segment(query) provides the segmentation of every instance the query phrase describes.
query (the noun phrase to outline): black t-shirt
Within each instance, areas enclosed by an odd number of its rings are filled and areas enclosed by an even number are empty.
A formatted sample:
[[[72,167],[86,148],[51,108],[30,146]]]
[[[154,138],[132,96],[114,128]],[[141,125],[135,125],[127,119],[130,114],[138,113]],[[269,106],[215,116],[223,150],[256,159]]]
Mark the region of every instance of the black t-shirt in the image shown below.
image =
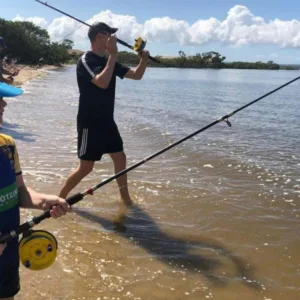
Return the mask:
[[[99,124],[102,125],[108,124],[112,122],[114,118],[115,89],[116,85],[116,76],[123,79],[129,68],[117,62],[116,62],[113,74],[109,85],[105,90],[92,83],[92,80],[94,76],[102,72],[105,67],[107,62],[107,58],[99,56],[90,51],[88,51],[79,58],[77,65],[77,80],[80,94],[79,101],[79,106],[77,119],[80,124],[86,126]]]

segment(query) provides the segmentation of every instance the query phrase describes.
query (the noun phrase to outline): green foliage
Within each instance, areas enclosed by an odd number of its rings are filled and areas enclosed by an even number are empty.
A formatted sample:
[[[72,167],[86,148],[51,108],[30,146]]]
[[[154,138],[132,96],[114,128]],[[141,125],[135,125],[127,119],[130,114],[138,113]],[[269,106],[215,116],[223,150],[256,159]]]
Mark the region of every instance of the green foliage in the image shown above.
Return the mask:
[[[279,70],[280,68],[281,67],[277,64],[273,63],[273,61],[270,61],[266,63],[264,63],[260,61],[252,63],[247,62],[243,62],[237,61],[238,62],[227,63],[226,66],[227,68],[240,69],[258,69],[275,70]]]
[[[19,62],[27,64],[38,64],[41,58],[43,58],[43,63],[46,64],[59,65],[66,62],[71,58],[67,51],[72,48],[73,42],[69,40],[65,40],[61,43],[52,43],[47,31],[30,22],[24,21],[8,21],[0,18],[0,30],[1,36],[5,39],[8,49],[5,50],[6,54],[9,54],[13,57],[17,58]]]
[[[73,46],[73,41],[66,39],[60,42],[51,42],[47,30],[41,28],[33,23],[25,21],[8,21],[0,18],[0,34],[5,40],[8,47],[5,54],[9,54],[13,57],[17,58],[19,62],[27,64],[39,64],[42,57],[43,64],[59,65],[65,63],[76,63],[82,52],[76,50],[72,50]],[[238,62],[225,63],[226,58],[219,53],[214,51],[199,53],[193,56],[187,56],[186,53],[180,50],[177,57],[169,58],[158,56],[155,57],[163,63],[157,64],[150,61],[148,66],[178,68],[213,68],[218,69],[223,68],[246,69],[266,69],[270,70],[287,69],[297,69],[296,67],[290,66],[280,66],[272,61],[265,63],[260,61],[255,63],[245,62]],[[130,66],[136,66],[139,62],[139,57],[135,52],[120,51],[118,55],[118,61]]]
[[[152,63],[150,60],[149,66],[161,67],[180,68],[212,68],[219,69],[223,68],[234,69],[259,69],[272,70],[287,69],[292,70],[299,69],[294,66],[281,66],[277,64],[272,61],[269,61],[266,63],[260,61],[258,62],[239,62],[241,61],[233,62],[225,62],[226,57],[217,52],[212,51],[203,53],[198,53],[193,56],[188,56],[182,51],[178,51],[179,57],[168,58],[159,56],[154,57],[161,61],[161,64]],[[136,53],[123,51],[118,53],[118,61],[119,61],[128,65],[137,65],[139,61],[139,57]]]

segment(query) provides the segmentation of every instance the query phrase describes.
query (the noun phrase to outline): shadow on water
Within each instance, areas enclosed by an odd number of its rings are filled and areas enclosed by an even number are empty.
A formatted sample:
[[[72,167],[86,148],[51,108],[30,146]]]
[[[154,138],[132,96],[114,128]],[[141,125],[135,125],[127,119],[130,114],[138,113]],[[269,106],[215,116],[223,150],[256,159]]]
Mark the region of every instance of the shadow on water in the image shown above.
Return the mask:
[[[16,124],[13,124],[3,123],[1,127],[0,125],[0,133],[8,135],[12,137],[16,140],[21,140],[25,142],[33,142],[37,141],[32,137],[38,136],[38,135],[30,133],[19,132],[15,130],[15,128],[19,128],[20,126]]]
[[[187,237],[171,236],[170,234],[162,232],[155,222],[142,208],[137,205],[133,205],[128,212],[120,211],[119,215],[113,221],[82,209],[78,208],[72,210],[77,214],[93,222],[100,224],[105,230],[114,231],[121,236],[140,246],[157,259],[175,268],[204,275],[211,283],[221,286],[224,286],[234,281],[239,281],[251,288],[257,290],[261,289],[262,285],[253,277],[253,271],[245,261],[228,250],[218,242],[207,238],[199,237]],[[223,275],[228,272],[218,273],[218,268],[227,267],[220,261],[225,259],[234,267],[234,274],[230,275]],[[200,254],[192,254],[191,251],[204,252]]]
[[[18,124],[14,123],[8,123],[4,121],[2,124],[2,126],[5,126],[5,128],[19,128],[22,127]]]

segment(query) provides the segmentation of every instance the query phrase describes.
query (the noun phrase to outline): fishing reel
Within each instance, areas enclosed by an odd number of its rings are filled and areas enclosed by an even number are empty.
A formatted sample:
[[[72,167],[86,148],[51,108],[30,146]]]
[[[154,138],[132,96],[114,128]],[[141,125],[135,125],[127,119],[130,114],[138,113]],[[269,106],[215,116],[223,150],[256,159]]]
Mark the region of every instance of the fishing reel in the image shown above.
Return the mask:
[[[133,50],[137,52],[139,52],[143,51],[146,45],[147,41],[143,39],[140,36],[139,38],[135,39],[135,43],[133,47]]]
[[[24,267],[30,270],[42,270],[47,268],[51,266],[54,262],[56,258],[58,245],[56,238],[50,233],[46,231],[42,230],[29,230],[22,238],[19,242],[19,247],[18,245],[20,260]]]

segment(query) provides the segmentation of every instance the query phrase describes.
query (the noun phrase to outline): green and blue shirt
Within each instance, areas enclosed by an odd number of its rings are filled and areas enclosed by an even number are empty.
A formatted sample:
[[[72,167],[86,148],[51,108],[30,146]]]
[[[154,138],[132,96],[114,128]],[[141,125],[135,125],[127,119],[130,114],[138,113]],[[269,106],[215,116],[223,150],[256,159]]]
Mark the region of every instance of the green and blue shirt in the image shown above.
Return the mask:
[[[12,137],[0,133],[0,233],[5,234],[12,230],[15,230],[20,224],[20,213],[18,191],[16,176],[22,173],[21,172],[18,155],[15,143]],[[18,246],[17,248],[18,238],[8,244],[2,256],[0,256],[0,267],[4,262],[8,264],[8,261],[17,257],[18,255]]]

